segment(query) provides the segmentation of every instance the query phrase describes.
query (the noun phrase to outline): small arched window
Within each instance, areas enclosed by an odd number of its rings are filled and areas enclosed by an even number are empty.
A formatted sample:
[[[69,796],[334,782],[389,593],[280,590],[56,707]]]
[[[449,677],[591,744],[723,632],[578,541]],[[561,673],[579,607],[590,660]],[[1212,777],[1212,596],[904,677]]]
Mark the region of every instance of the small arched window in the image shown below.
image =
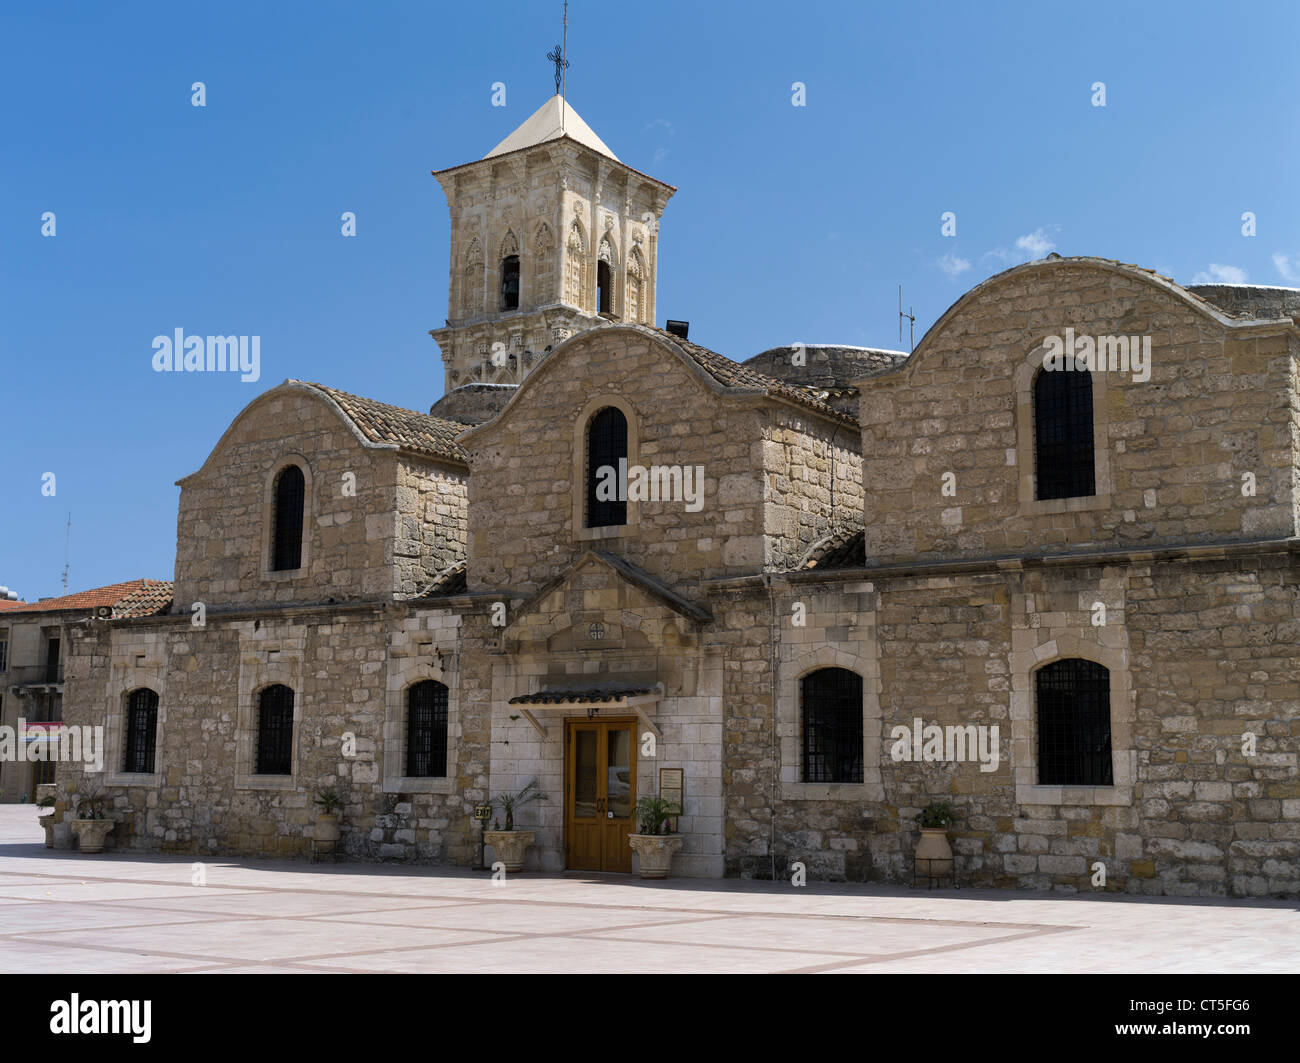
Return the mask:
[[[156,735],[159,698],[156,692],[147,688],[137,688],[128,695],[123,771],[127,773],[152,774],[155,770]]]
[[[628,455],[628,422],[623,412],[615,407],[604,407],[593,415],[587,429],[587,474],[586,527],[591,528],[621,526],[627,524],[627,503],[622,487],[626,475],[624,468]]]
[[[597,313],[602,314],[612,313],[612,284],[610,264],[601,259],[597,264]]]
[[[801,687],[803,778],[804,782],[862,783],[864,754],[863,729],[863,685],[861,676],[849,670],[832,667],[817,670],[803,677]]]
[[[294,704],[294,692],[288,687],[278,683],[264,688],[259,695],[256,765],[256,774],[291,775]]]
[[[509,255],[503,259],[501,267],[501,288],[500,309],[503,311],[519,309],[520,282],[520,259],[518,255]]]
[[[1091,661],[1071,658],[1051,662],[1036,672],[1038,779],[1040,785],[1086,786],[1090,785],[1109,786],[1113,784],[1108,668]]]
[[[447,776],[448,712],[449,692],[445,684],[427,679],[409,687],[407,699],[407,776],[415,778],[430,777],[443,777]]]
[[[290,571],[301,568],[305,486],[303,470],[296,465],[288,465],[277,475],[273,492],[272,571]]]
[[[1043,370],[1038,371],[1034,387],[1034,401],[1036,496],[1039,500],[1092,496],[1095,492],[1094,430],[1091,372],[1079,370]]]

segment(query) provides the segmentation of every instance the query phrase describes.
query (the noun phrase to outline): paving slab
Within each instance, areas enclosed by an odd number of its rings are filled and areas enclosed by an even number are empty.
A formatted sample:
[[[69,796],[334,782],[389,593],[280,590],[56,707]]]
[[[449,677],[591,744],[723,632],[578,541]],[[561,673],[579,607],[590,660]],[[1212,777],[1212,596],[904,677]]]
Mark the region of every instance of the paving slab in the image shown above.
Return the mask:
[[[628,876],[518,874],[497,885],[489,875],[466,869],[160,855],[111,852],[95,855],[47,849],[29,806],[0,806],[0,971],[115,973],[545,972],[1058,973],[1294,972],[1300,969],[1300,907],[1294,902],[972,890],[914,890],[888,885],[677,879],[650,883]],[[195,863],[201,863],[203,885],[195,885]]]

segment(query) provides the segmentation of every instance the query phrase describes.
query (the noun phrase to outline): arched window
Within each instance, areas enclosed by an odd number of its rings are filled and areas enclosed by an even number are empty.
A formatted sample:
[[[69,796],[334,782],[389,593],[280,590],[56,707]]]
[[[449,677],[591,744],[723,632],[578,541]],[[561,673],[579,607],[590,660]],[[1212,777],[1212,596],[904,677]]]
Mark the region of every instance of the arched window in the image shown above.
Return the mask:
[[[426,679],[409,687],[407,699],[407,777],[445,777],[447,773],[448,723],[448,688],[439,682]]]
[[[274,487],[274,503],[272,541],[272,571],[295,570],[301,568],[305,486],[303,470],[296,465],[287,465],[277,476]]]
[[[801,698],[803,753],[803,781],[808,782],[863,783],[863,681],[859,674],[845,669],[832,667],[811,672],[801,680]]]
[[[1113,786],[1108,668],[1088,660],[1072,658],[1054,661],[1039,669],[1036,675],[1038,750],[1038,781],[1040,785],[1086,786],[1092,785]]]
[[[625,463],[628,455],[628,423],[622,411],[614,407],[604,407],[596,412],[589,422],[587,432],[587,481],[586,528],[621,526],[627,524],[627,503],[619,489],[624,477],[620,463]]]
[[[139,688],[128,694],[123,772],[130,773],[152,774],[155,770],[156,733],[159,699],[156,692],[147,688]]]
[[[287,775],[291,774],[294,703],[294,693],[289,687],[277,683],[260,691],[257,739],[256,774]]]
[[[509,255],[502,260],[501,275],[500,309],[503,311],[519,309],[520,282],[520,260],[518,255]]]
[[[1038,372],[1034,386],[1035,455],[1037,499],[1042,500],[1095,495],[1094,428],[1091,372],[1079,370],[1044,370]]]
[[[602,259],[597,264],[597,313],[606,314],[612,312],[612,302],[611,293],[612,285],[610,264]]]

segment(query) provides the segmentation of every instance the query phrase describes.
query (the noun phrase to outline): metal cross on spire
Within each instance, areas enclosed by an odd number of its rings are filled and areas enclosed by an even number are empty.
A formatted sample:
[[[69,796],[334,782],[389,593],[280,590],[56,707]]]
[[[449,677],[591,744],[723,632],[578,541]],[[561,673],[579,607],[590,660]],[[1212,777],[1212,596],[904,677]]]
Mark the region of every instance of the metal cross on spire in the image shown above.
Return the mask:
[[[567,10],[568,2],[565,0],[563,18],[563,34],[562,43],[556,45],[554,50],[547,54],[547,59],[555,64],[555,76],[556,94],[563,98],[566,94],[567,84],[567,76],[565,72],[569,65],[567,58]]]
[[[570,66],[564,55],[561,44],[557,44],[552,52],[547,54],[547,59],[555,64],[555,74],[554,72],[556,94],[561,94],[561,86],[564,79],[564,68]]]

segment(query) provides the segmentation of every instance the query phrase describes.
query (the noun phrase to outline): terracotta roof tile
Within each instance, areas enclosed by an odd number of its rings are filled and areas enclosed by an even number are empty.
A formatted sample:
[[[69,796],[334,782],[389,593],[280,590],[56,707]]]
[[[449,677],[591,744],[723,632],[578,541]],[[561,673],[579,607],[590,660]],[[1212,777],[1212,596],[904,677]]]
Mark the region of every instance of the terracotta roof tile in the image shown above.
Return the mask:
[[[171,605],[173,590],[171,581],[138,579],[32,603],[16,602],[5,603],[7,613],[23,612],[91,611],[100,607],[113,607],[115,616],[146,616],[164,612]]]
[[[816,543],[798,567],[802,570],[816,569],[820,570],[864,567],[866,563],[864,530],[858,529],[837,532]]]
[[[800,387],[781,381],[749,368],[718,353],[660,329],[653,329],[667,341],[677,344],[706,372],[717,381],[727,387],[748,388],[796,402],[834,420],[857,426],[857,418],[836,408],[818,397],[822,389]]]
[[[366,438],[375,443],[391,444],[406,450],[451,460],[463,464],[468,462],[468,454],[455,438],[471,426],[357,396],[317,383],[290,379],[286,383],[304,385],[318,390],[333,400]]]

